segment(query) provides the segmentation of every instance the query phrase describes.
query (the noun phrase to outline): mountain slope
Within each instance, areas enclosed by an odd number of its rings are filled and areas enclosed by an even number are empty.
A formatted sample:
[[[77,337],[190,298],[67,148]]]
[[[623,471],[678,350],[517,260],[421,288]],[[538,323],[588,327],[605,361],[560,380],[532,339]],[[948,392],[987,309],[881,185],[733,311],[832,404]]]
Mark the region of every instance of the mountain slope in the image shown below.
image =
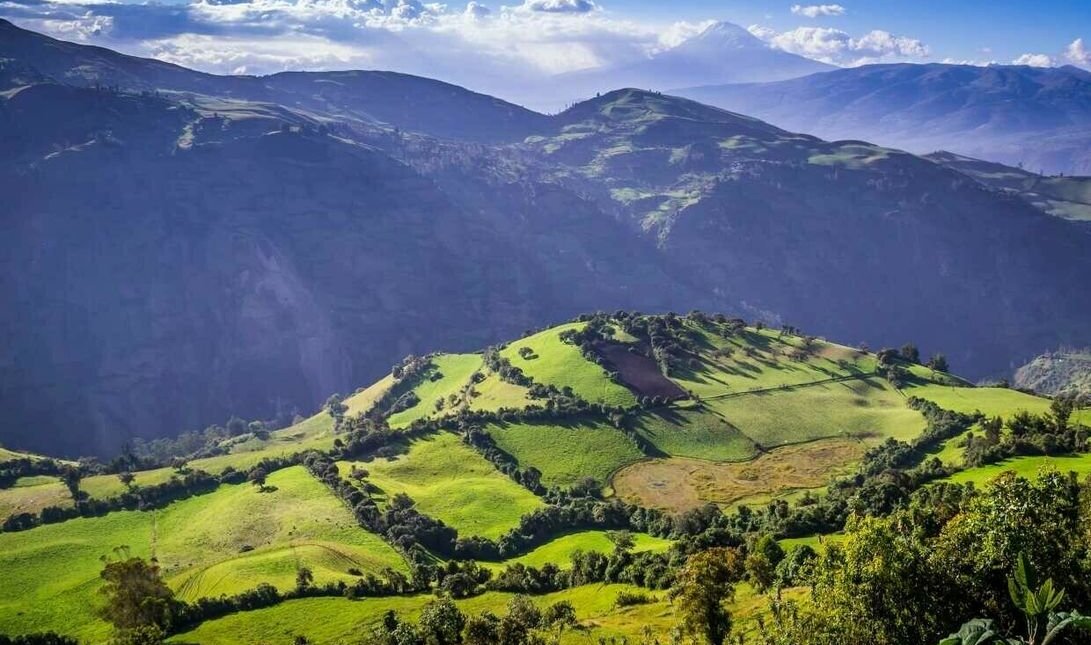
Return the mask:
[[[547,118],[527,109],[441,81],[384,71],[310,72],[286,72],[265,77],[212,75],[193,71],[172,64],[120,54],[107,49],[64,42],[19,28],[0,18],[0,59],[19,61],[48,78],[70,85],[119,87],[132,91],[167,91],[282,104],[291,108],[344,119],[357,119],[370,124],[382,124],[436,136],[488,142],[517,141],[545,127]]]
[[[719,22],[708,27],[701,33],[674,47],[655,54],[642,61],[604,68],[565,74],[557,79],[567,99],[580,99],[621,87],[631,87],[662,91],[684,86],[783,80],[834,69],[829,65],[800,56],[772,48],[740,26],[726,22]]]
[[[10,92],[0,103],[0,141],[16,154],[0,168],[0,188],[12,198],[3,218],[2,267],[3,336],[8,339],[0,366],[5,442],[19,437],[23,446],[68,451],[113,451],[126,436],[200,427],[237,413],[251,418],[311,409],[321,396],[369,378],[398,355],[442,341],[452,347],[471,347],[578,309],[639,303],[648,308],[681,307],[697,297],[691,289],[666,275],[641,242],[570,192],[528,181],[474,199],[450,192],[379,150],[325,134],[304,119],[249,106],[211,111],[152,97],[45,84]],[[38,429],[32,437],[21,430],[30,423]]]
[[[1015,358],[1088,341],[1086,231],[932,161],[862,142],[828,142],[692,101],[639,90],[613,91],[546,120],[544,129],[515,145],[482,145],[471,129],[467,140],[427,136],[336,111],[352,94],[313,92],[317,108],[215,95],[57,84],[28,57],[5,63],[7,89],[0,91],[0,145],[11,153],[0,166],[0,190],[11,196],[0,220],[1,391],[2,440],[18,447],[109,453],[131,436],[162,436],[239,416],[287,421],[339,390],[371,380],[399,356],[432,348],[471,349],[582,311],[633,308],[649,311],[723,310],[879,346],[915,341],[927,352],[944,351],[971,378],[1009,374]],[[496,382],[482,382],[492,408],[527,394]],[[443,103],[424,103],[400,116],[405,123],[426,121]],[[503,107],[485,99],[474,119],[487,122]],[[300,74],[292,91],[306,96],[319,81]]]
[[[1016,194],[1041,210],[1055,216],[1075,221],[1091,222],[1091,177],[1055,175],[1047,176],[1012,167],[955,154],[943,151],[924,156],[925,158],[968,175],[986,186]]]
[[[1074,67],[1038,68],[1019,66],[991,66],[890,64],[838,70],[780,82],[698,87],[677,91],[683,96],[760,117],[792,130],[803,131],[829,139],[864,139],[921,153],[942,149],[1050,173],[1091,174],[1091,125],[1091,73]]]
[[[563,164],[557,179],[593,185],[595,198],[656,241],[662,254],[753,312],[773,312],[778,319],[829,335],[877,342],[867,327],[883,329],[887,339],[906,338],[954,357],[955,363],[994,373],[1011,368],[1010,347],[1037,345],[1052,334],[1082,336],[1080,317],[1091,308],[1090,300],[1079,296],[1091,261],[1085,252],[1087,231],[1037,211],[1020,199],[989,190],[957,172],[904,152],[852,141],[833,142],[792,134],[751,119],[653,93],[625,91],[606,95],[561,115],[563,133],[532,143],[542,154]]]
[[[1029,389],[1046,395],[1073,394],[1091,396],[1091,350],[1064,350],[1049,352],[1035,358],[1015,371],[1013,384],[1017,387]]]

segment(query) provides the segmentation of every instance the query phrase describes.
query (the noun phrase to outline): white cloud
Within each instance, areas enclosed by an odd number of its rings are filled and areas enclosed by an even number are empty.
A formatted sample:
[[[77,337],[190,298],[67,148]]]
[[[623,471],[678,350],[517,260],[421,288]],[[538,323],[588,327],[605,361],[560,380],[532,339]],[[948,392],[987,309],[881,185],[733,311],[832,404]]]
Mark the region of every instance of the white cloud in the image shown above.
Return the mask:
[[[883,30],[874,30],[860,37],[854,37],[842,30],[818,27],[799,27],[791,31],[781,32],[754,24],[748,29],[752,34],[777,48],[835,65],[855,66],[864,64],[926,59],[930,54],[930,48],[918,39],[895,35]]]
[[[597,8],[594,2],[590,0],[525,0],[522,8],[532,11],[552,13],[585,13],[593,11]]]
[[[1082,38],[1077,38],[1066,47],[1064,55],[1065,59],[1072,64],[1084,67],[1091,67],[1091,52],[1086,49],[1084,42]]]
[[[839,16],[845,14],[845,9],[842,5],[836,4],[806,5],[795,4],[791,8],[791,14],[800,15],[811,18],[816,18],[822,16]]]
[[[482,19],[490,15],[491,11],[488,7],[475,1],[471,1],[465,6],[464,15],[473,19]]]
[[[1053,58],[1047,54],[1035,53],[1024,53],[1011,62],[1015,65],[1023,65],[1035,67],[1050,67],[1055,66],[1055,62]]]

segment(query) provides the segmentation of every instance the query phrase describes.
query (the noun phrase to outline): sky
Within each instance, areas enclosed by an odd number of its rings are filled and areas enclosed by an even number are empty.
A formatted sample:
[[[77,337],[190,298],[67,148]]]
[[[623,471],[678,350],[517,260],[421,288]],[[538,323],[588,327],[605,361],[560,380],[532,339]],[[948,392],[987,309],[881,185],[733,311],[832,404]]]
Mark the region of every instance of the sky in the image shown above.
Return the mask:
[[[518,86],[567,72],[620,65],[653,56],[692,37],[716,21],[729,21],[747,29],[767,45],[842,67],[883,62],[949,62],[975,64],[1075,65],[1091,70],[1091,0],[850,0],[812,4],[778,0],[464,0],[443,3],[420,0],[5,0],[0,0],[0,17],[59,38],[108,47],[216,73],[263,74],[286,70],[387,69],[435,77],[493,93],[518,92]]]

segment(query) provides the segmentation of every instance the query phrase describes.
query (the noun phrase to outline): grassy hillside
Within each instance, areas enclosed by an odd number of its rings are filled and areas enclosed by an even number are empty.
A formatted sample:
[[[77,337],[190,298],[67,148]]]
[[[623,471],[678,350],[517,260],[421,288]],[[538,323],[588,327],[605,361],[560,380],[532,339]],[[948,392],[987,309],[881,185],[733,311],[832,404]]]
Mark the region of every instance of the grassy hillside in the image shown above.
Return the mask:
[[[832,437],[856,438],[877,442],[889,437],[907,440],[919,434],[925,427],[923,416],[905,406],[905,398],[882,379],[872,378],[809,385],[787,390],[774,390],[709,400],[705,403],[760,446],[768,448]]]
[[[748,329],[726,340],[691,324],[691,335],[702,349],[697,365],[672,377],[681,386],[702,397],[710,397],[734,392],[772,388],[813,382],[832,378],[873,372],[875,360],[864,352],[816,340],[807,345],[804,339],[794,335],[783,335],[774,330]]]
[[[736,321],[676,317],[659,326],[612,318],[613,342],[585,334],[583,351],[604,352],[607,364],[632,358],[618,373],[673,381],[696,396],[640,400],[559,334],[588,324],[570,322],[505,346],[502,354],[538,383],[570,389],[583,400],[625,407],[624,413],[553,394],[531,401],[526,387],[506,382],[483,366],[482,354],[438,354],[413,390],[420,402],[390,415],[385,421],[400,429],[420,419],[411,436],[373,421],[346,424],[335,437],[333,418],[324,411],[265,438],[246,434],[222,442],[227,454],[189,461],[190,467],[218,474],[228,467],[244,470],[266,458],[314,450],[334,456],[341,477],[350,481],[353,467],[365,470],[372,497],[382,509],[391,497],[404,492],[415,501],[417,511],[457,529],[461,537],[480,536],[526,552],[487,568],[498,570],[509,564],[566,566],[576,551],[611,553],[613,546],[604,530],[587,530],[587,523],[551,525],[530,544],[507,535],[523,516],[565,497],[537,496],[498,469],[457,433],[478,425],[522,469],[537,468],[546,487],[569,488],[590,477],[622,501],[675,513],[715,503],[728,513],[742,505],[758,508],[775,499],[793,503],[805,494],[824,495],[833,479],[854,473],[866,450],[889,438],[910,442],[927,426],[923,415],[907,406],[908,396],[920,396],[951,410],[1009,416],[1020,409],[1041,414],[1051,401],[1004,388],[953,387],[957,379],[906,363],[914,382],[901,391],[876,374],[876,355],[802,336],[742,326]],[[98,643],[108,631],[93,615],[101,556],[124,544],[136,555],[157,557],[169,584],[184,601],[243,592],[264,583],[290,589],[300,566],[310,567],[318,584],[358,579],[349,570],[377,573],[388,567],[409,570],[397,550],[361,526],[347,504],[300,465],[270,472],[265,493],[250,484],[230,485],[149,511],[112,511],[100,517],[75,519],[0,536],[0,626],[0,633],[52,629]],[[388,609],[415,616],[430,595],[346,601],[340,598],[297,600],[209,621],[172,642],[291,642],[302,633],[322,644],[359,636]],[[639,638],[644,624],[665,629],[674,624],[673,610],[661,597],[646,605],[617,610],[611,602],[619,586],[578,588],[537,598],[536,603],[572,597],[586,629],[566,632],[561,642],[582,643],[602,637]],[[21,477],[0,493],[0,514],[72,505],[68,492],[56,476]],[[1046,464],[1091,474],[1091,455],[1059,458],[1023,457],[954,474],[949,480],[983,482],[1008,469],[1030,475]],[[390,375],[344,399],[350,415],[368,411],[396,382]],[[80,488],[93,499],[111,499],[126,490],[116,474],[84,476]],[[502,610],[510,594],[489,592],[461,603],[465,611]],[[134,488],[158,485],[178,475],[171,467],[134,472]],[[636,551],[665,551],[671,541],[636,532]],[[957,436],[933,451],[947,464],[961,465]],[[744,617],[763,603],[746,588],[734,605]],[[427,549],[439,560],[452,555],[442,544]],[[415,529],[398,525],[398,540],[410,539]],[[450,419],[464,404],[478,415]]]
[[[382,490],[375,497],[382,501],[398,493],[408,494],[416,503],[419,510],[442,521],[458,530],[461,535],[497,538],[518,524],[519,518],[542,505],[541,500],[500,472],[453,434],[443,433],[413,443],[407,454],[391,459],[379,459],[355,465],[368,471],[368,481]],[[353,462],[338,462],[342,476],[349,477]]]
[[[444,409],[436,410],[436,401],[440,399],[446,400],[452,395],[459,395],[461,389],[469,383],[470,376],[482,366],[482,357],[478,354],[442,354],[431,359],[435,366],[412,391],[419,400],[417,404],[389,416],[388,421],[394,427],[409,425],[413,420],[444,414],[449,410],[449,403],[445,403]]]
[[[107,628],[92,615],[102,557],[123,544],[135,555],[158,558],[168,581],[183,599],[237,593],[265,581],[286,589],[294,585],[297,565],[311,567],[317,580],[351,580],[347,567],[376,572],[388,567],[405,570],[405,564],[393,549],[358,527],[346,508],[299,466],[271,473],[267,482],[271,492],[262,493],[249,484],[225,486],[212,493],[180,501],[158,511],[117,511],[102,517],[75,519],[18,533],[0,533],[0,620],[0,633],[19,633],[51,629],[101,642]]]
[[[71,507],[73,503],[71,494],[65,485],[56,477],[44,476],[34,476],[19,478],[13,487],[6,489],[0,489],[0,519],[19,513],[38,513],[44,508],[52,506],[65,507]]]
[[[1023,477],[1032,478],[1044,469],[1055,469],[1063,473],[1068,472],[1075,472],[1081,479],[1091,473],[1091,454],[1064,456],[1024,456],[1007,459],[997,463],[966,469],[956,473],[945,480],[957,483],[973,483],[980,486],[1005,472],[1011,471]]]
[[[545,485],[571,486],[587,476],[605,484],[615,470],[627,464],[641,460],[644,456],[632,441],[617,429],[604,422],[587,421],[566,423],[514,423],[489,425],[486,429],[501,449],[515,457],[523,468],[532,466],[542,471],[542,480]]]
[[[719,461],[745,461],[757,455],[758,449],[752,440],[726,421],[721,415],[703,407],[692,409],[661,409],[638,415],[631,423],[636,432],[658,450],[669,455]]]
[[[570,562],[572,555],[578,552],[593,552],[608,553],[614,550],[614,544],[609,538],[606,532],[590,530],[564,535],[538,547],[526,554],[501,563],[485,565],[497,572],[512,564],[522,564],[526,566],[540,568],[548,562],[567,567]],[[671,547],[671,541],[644,534],[631,534],[634,539],[633,552],[654,551],[665,551]]]
[[[561,388],[569,386],[577,396],[591,402],[603,402],[610,405],[630,406],[636,402],[632,393],[626,388],[610,380],[602,368],[586,360],[576,346],[560,341],[560,334],[568,330],[581,329],[584,323],[572,323],[558,326],[513,342],[500,352],[508,360],[536,382]],[[525,348],[532,352],[525,359],[519,352]]]

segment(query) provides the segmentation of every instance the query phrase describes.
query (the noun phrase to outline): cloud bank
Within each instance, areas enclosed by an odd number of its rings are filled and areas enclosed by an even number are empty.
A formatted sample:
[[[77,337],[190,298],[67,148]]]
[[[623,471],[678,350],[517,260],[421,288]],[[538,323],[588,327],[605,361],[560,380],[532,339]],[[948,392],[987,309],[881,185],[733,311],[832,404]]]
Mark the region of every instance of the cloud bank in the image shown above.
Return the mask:
[[[844,66],[855,66],[873,63],[903,61],[917,61],[925,59],[930,55],[930,48],[918,39],[895,35],[883,30],[874,30],[857,38],[840,29],[815,27],[799,27],[793,30],[781,32],[753,24],[748,31],[772,46],[783,50],[832,64]]]
[[[795,15],[799,15],[811,18],[816,18],[822,16],[838,16],[843,15],[847,12],[842,5],[836,4],[806,5],[802,5],[796,4],[791,7],[791,13]]]

